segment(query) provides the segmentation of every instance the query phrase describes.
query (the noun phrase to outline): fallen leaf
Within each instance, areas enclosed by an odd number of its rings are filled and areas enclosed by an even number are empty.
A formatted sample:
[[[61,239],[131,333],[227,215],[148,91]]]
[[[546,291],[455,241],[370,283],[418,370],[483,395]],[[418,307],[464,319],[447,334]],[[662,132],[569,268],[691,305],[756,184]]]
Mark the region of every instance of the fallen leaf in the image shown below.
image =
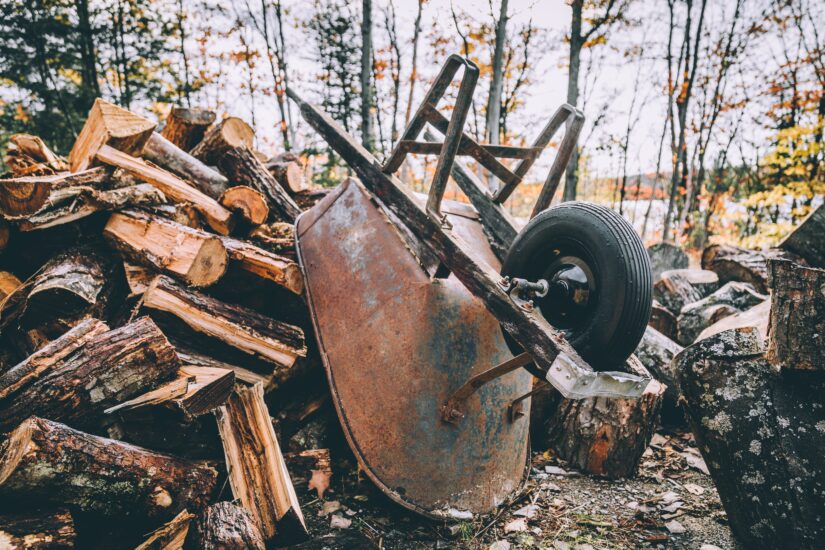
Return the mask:
[[[335,512],[339,511],[341,508],[341,503],[337,501],[328,501],[324,502],[320,511],[319,512],[319,516],[324,517]]]
[[[326,469],[324,470],[312,470],[312,475],[308,485],[308,490],[316,490],[318,499],[323,499],[325,491],[330,487],[331,470]]]
[[[518,518],[507,523],[504,527],[504,533],[518,532],[522,532],[528,530],[527,522],[527,518]]]
[[[566,476],[571,474],[562,468],[557,466],[547,465],[549,466],[545,466],[545,472],[549,474],[554,475]]]
[[[681,501],[677,501],[663,508],[664,511],[671,513],[675,512],[684,505]]]
[[[539,512],[539,508],[536,504],[532,504],[524,507],[514,512],[514,515],[517,516],[524,517],[530,519],[534,518]]]
[[[693,483],[685,483],[684,488],[690,493],[696,495],[702,495],[705,491],[704,487]]]
[[[685,528],[679,521],[673,520],[664,524],[668,531],[673,534],[681,534],[686,532]]]
[[[350,527],[353,521],[338,514],[334,514],[331,519],[330,526],[331,528],[342,529],[346,529]]]
[[[688,452],[681,453],[686,460],[687,464],[691,467],[698,470],[707,475],[710,475],[709,471],[703,458]]]
[[[505,540],[498,540],[491,544],[488,548],[488,550],[510,550],[511,546],[509,542]]]

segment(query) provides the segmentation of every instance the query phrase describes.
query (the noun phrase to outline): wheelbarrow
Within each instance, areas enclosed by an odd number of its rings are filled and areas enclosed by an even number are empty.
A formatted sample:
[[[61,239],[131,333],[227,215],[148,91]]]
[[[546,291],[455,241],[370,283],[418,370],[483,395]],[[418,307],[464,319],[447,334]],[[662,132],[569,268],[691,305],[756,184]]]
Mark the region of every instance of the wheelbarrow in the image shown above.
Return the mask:
[[[467,518],[492,511],[521,487],[529,467],[529,397],[543,384],[550,384],[568,399],[602,396],[640,397],[650,380],[611,369],[620,368],[639,342],[650,314],[652,281],[648,258],[640,240],[626,221],[609,209],[577,201],[549,207],[584,121],[583,114],[568,104],[556,111],[531,148],[479,144],[463,130],[479,73],[477,65],[459,56],[450,56],[397,144],[382,164],[319,108],[302,100],[293,90],[286,91],[306,120],[353,170],[360,180],[348,179],[296,221],[296,241],[314,327],[335,405],[348,442],[370,479],[395,502],[433,518]],[[519,231],[502,206],[562,125],[568,126],[528,224]],[[434,177],[427,196],[418,196],[394,176],[408,154],[438,154]],[[469,155],[493,175],[500,184],[492,191],[455,158]],[[460,69],[464,70],[449,119],[436,108]],[[442,200],[450,175],[473,204]],[[445,135],[442,142],[416,140],[427,124]],[[517,160],[511,169],[499,159]]]

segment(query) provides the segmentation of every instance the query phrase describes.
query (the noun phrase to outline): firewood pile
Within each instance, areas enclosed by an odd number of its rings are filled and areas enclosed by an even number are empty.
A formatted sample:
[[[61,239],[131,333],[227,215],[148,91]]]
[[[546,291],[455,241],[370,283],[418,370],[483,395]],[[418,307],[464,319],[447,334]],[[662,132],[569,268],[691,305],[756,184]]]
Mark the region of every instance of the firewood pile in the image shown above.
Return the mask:
[[[325,195],[305,189],[301,159],[288,153],[267,160],[253,148],[253,130],[242,120],[230,117],[216,123],[213,112],[174,108],[159,132],[154,122],[98,99],[66,160],[54,153],[37,136],[13,135],[5,161],[12,171],[0,176],[0,259],[0,548],[90,547],[191,548],[261,548],[302,542],[308,533],[295,491],[314,487],[321,497],[331,474],[328,449],[304,448],[288,454],[282,446],[327,395],[303,294],[303,278],[296,260],[292,227],[297,216]]]

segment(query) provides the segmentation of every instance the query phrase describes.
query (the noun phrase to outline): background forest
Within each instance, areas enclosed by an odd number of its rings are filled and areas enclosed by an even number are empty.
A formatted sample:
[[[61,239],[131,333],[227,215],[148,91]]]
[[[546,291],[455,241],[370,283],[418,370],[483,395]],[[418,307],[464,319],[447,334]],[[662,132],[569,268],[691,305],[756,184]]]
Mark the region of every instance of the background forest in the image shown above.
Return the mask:
[[[564,199],[584,199],[611,205],[633,222],[647,242],[669,238],[697,248],[718,239],[755,247],[773,244],[820,202],[825,189],[825,2],[814,0],[567,0],[362,0],[231,0],[0,0],[0,153],[12,133],[38,134],[59,153],[67,154],[96,96],[162,121],[172,105],[197,106],[245,118],[256,130],[257,148],[268,154],[289,149],[303,155],[311,182],[334,186],[347,171],[303,122],[284,96],[287,85],[320,104],[381,158],[390,149],[448,53],[470,56],[481,68],[480,90],[467,125],[483,141],[516,145],[529,143],[562,101],[578,105],[588,119],[565,179]],[[525,216],[550,164],[544,158],[508,205],[515,215]],[[433,166],[423,158],[404,167],[404,178],[422,189]]]

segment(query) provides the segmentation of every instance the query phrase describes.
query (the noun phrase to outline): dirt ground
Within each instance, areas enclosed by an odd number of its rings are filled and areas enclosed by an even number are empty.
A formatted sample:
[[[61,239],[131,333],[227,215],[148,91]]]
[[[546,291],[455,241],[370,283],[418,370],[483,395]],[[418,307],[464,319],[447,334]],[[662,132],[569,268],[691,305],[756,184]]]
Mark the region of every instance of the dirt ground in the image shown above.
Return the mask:
[[[354,465],[354,459],[343,457],[333,463],[334,473],[331,488],[322,500],[303,488],[298,488],[313,540],[293,548],[313,549],[385,548],[389,549],[458,548],[503,550],[521,548],[574,549],[638,548],[738,549],[733,540],[717,493],[689,432],[661,432],[656,434],[644,456],[638,477],[628,480],[611,481],[580,474],[569,469],[549,452],[534,454],[529,478],[521,492],[495,514],[471,522],[443,523],[430,521],[405,510],[384,497]]]

